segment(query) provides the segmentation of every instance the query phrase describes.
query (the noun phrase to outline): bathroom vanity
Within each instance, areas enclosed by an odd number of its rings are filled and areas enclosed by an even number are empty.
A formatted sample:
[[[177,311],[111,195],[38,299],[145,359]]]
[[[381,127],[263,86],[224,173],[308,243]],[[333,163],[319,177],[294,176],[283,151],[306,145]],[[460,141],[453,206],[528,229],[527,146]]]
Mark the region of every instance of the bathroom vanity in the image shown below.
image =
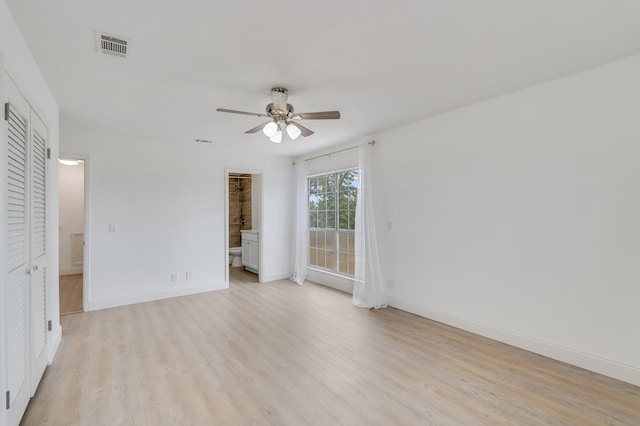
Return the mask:
[[[248,271],[255,273],[259,273],[259,232],[256,230],[241,230],[242,252],[242,263]]]

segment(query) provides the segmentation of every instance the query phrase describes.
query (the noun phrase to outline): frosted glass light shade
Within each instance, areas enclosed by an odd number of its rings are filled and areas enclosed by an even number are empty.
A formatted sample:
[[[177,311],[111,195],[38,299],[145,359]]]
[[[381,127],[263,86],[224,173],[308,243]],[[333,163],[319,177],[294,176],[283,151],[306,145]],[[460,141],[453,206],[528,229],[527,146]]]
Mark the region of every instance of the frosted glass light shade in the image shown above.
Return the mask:
[[[278,124],[274,122],[270,122],[263,127],[263,131],[264,135],[270,138],[274,137],[274,136],[278,130]]]
[[[282,132],[281,130],[277,130],[274,135],[274,136],[271,137],[270,140],[275,143],[281,143],[282,141]]]
[[[289,136],[293,141],[301,135],[301,131],[298,127],[291,123],[287,125],[286,130]]]

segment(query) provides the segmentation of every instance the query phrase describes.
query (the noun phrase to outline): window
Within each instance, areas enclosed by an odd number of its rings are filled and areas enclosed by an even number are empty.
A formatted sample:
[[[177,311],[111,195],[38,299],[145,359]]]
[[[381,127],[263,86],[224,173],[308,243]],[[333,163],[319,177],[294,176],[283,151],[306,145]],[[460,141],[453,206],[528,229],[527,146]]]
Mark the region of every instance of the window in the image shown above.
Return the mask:
[[[309,266],[330,271],[349,276],[354,276],[355,258],[355,240],[354,236],[355,224],[355,209],[356,205],[359,169],[352,169],[308,178],[309,210]]]

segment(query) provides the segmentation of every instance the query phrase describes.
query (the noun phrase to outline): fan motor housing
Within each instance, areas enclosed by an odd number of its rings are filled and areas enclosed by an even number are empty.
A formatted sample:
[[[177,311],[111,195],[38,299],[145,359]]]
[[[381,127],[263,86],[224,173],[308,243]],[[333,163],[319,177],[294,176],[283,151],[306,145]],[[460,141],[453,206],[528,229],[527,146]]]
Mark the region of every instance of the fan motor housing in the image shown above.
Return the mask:
[[[287,111],[274,109],[274,105],[273,103],[269,103],[266,107],[266,111],[269,116],[274,117],[290,117],[292,116],[294,111],[294,107],[290,104],[286,104],[287,108]]]

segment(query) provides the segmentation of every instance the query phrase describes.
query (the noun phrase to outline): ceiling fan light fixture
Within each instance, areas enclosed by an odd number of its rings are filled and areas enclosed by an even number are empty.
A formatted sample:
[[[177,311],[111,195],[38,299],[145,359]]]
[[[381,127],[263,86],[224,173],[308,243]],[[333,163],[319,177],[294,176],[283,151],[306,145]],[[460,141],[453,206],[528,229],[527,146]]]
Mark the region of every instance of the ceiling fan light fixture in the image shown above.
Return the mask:
[[[281,143],[282,141],[282,132],[281,130],[277,130],[275,133],[270,139],[273,143]]]
[[[271,123],[267,123],[263,128],[263,131],[264,135],[270,138],[273,138],[279,130],[278,129],[278,124],[274,122],[269,122]]]
[[[262,117],[269,118],[267,122],[254,127],[244,132],[249,135],[261,131],[274,143],[282,143],[282,133],[286,131],[290,139],[294,140],[301,136],[307,137],[313,135],[313,131],[293,120],[295,119],[306,120],[316,120],[339,119],[340,115],[339,111],[327,111],[300,113],[294,113],[294,107],[287,102],[288,98],[288,92],[286,88],[277,87],[272,89],[272,98],[273,102],[267,105],[264,113],[257,113],[221,108],[217,108],[216,111],[220,112]]]
[[[298,138],[301,134],[302,133],[300,129],[295,125],[293,123],[289,123],[286,128],[287,133],[292,140],[294,140]]]

